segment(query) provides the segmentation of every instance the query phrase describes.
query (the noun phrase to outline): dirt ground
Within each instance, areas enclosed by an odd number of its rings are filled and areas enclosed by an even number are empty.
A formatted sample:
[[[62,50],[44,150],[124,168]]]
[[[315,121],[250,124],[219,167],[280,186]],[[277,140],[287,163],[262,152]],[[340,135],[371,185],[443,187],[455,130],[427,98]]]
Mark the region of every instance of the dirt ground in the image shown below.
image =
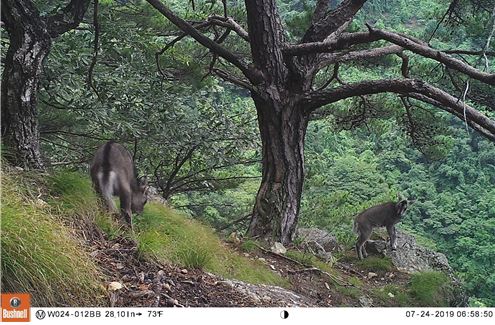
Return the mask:
[[[369,305],[374,306],[378,303],[370,301],[366,298],[371,291],[381,288],[389,284],[400,285],[407,283],[409,276],[398,271],[384,272],[375,271],[372,275],[366,270],[361,270],[354,265],[352,258],[336,263],[331,273],[303,265],[298,262],[264,250],[257,250],[249,253],[238,251],[249,258],[259,260],[289,281],[290,286],[287,290],[266,286],[249,285],[238,281],[230,281],[200,270],[186,269],[171,265],[158,263],[138,255],[135,241],[124,238],[109,240],[102,238],[91,241],[91,254],[103,271],[104,276],[103,281],[107,289],[109,305],[117,307],[261,307],[288,306],[363,306],[367,300]]]

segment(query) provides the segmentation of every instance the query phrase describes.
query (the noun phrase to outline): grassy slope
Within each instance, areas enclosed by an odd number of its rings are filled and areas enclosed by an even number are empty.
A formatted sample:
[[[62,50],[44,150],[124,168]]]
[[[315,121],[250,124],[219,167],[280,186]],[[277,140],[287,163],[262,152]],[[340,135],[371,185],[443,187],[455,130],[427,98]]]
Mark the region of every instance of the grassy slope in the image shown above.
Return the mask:
[[[163,262],[173,263],[190,268],[200,268],[227,278],[236,279],[256,284],[260,283],[287,286],[288,282],[260,262],[251,260],[239,255],[224,245],[212,228],[206,226],[178,212],[159,203],[150,203],[145,208],[143,215],[137,219],[137,237],[139,251],[144,254],[151,255]]]
[[[87,231],[101,230],[110,237],[131,236],[138,242],[138,250],[143,256],[189,268],[199,268],[232,279],[237,279],[252,283],[262,283],[289,287],[289,282],[257,260],[249,259],[228,248],[211,228],[159,203],[152,202],[147,205],[142,216],[136,218],[135,234],[125,232],[113,218],[99,209],[96,196],[87,177],[78,173],[68,172],[58,172],[50,176],[2,171],[2,291],[22,291],[33,292],[33,304],[42,306],[77,305],[86,306],[103,304],[105,294],[102,290],[99,272],[78,236],[83,228]],[[445,294],[448,280],[441,274],[433,272],[415,274],[407,286],[392,286],[374,290],[371,295],[383,305],[421,306],[446,305]],[[290,251],[287,256],[335,274],[338,270],[307,254]],[[390,270],[390,261],[371,258],[355,265],[364,270]],[[363,295],[362,283],[356,278],[355,287],[340,288],[354,298]],[[241,247],[246,251],[252,251],[257,246],[247,240]],[[45,202],[37,200],[40,192]],[[393,293],[394,298],[390,298],[389,293]]]
[[[288,282],[263,264],[246,258],[226,247],[212,229],[161,204],[152,202],[147,205],[142,216],[135,218],[137,224],[135,234],[126,232],[112,216],[102,213],[88,177],[79,173],[61,171],[50,175],[29,174],[2,171],[2,290],[6,292],[11,291],[24,291],[33,293],[33,304],[43,306],[70,305],[99,305],[104,295],[98,276],[99,272],[78,236],[83,228],[86,231],[100,230],[112,238],[118,236],[132,236],[138,243],[139,252],[145,256],[188,268],[200,268],[227,278],[236,279],[252,283],[261,283],[288,286]],[[39,193],[43,193],[43,202],[38,199]]]
[[[29,292],[33,294],[33,304],[39,306],[54,306],[68,304],[72,306],[92,306],[101,304],[103,295],[98,278],[98,270],[80,242],[69,227],[65,226],[56,210],[37,198],[37,191],[42,185],[38,175],[22,176],[2,173],[2,192],[1,196],[2,206],[2,224],[1,243],[2,292]]]

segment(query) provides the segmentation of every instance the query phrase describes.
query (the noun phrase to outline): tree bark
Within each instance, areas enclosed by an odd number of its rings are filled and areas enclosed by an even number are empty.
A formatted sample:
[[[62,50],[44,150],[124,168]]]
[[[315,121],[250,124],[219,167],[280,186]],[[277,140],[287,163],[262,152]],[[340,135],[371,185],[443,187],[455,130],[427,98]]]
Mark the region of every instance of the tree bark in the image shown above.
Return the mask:
[[[248,232],[250,236],[288,244],[292,239],[298,219],[304,175],[304,140],[308,122],[308,116],[304,114],[304,110],[296,104],[294,100],[279,101],[275,100],[269,101],[253,96],[258,114],[258,120],[262,143],[262,181],[256,199]]]
[[[51,38],[32,4],[21,2],[15,5],[10,2],[2,2],[2,19],[5,23],[9,36],[10,43],[6,54],[1,89],[1,96],[2,116],[1,127],[2,140],[6,152],[5,157],[12,164],[21,167],[39,169],[44,167],[40,152],[37,103],[37,94],[39,87],[43,61],[51,48]]]

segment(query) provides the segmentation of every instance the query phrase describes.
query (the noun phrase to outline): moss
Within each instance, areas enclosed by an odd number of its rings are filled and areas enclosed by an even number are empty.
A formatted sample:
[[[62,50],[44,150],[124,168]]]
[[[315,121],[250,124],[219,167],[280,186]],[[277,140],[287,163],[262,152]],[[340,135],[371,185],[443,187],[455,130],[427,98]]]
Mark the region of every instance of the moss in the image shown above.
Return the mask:
[[[374,272],[381,271],[385,272],[390,271],[394,269],[393,264],[390,258],[386,257],[382,257],[370,256],[366,258],[357,262],[356,265],[361,268],[365,270]]]
[[[426,272],[421,272],[413,274],[410,285],[411,296],[416,300],[417,305],[422,306],[448,306],[449,299],[452,294],[453,289],[449,279],[444,273],[435,271],[428,271]]]
[[[6,174],[2,170],[2,234],[1,238],[2,256],[1,266],[2,272],[2,291],[31,292],[33,305],[38,306],[58,306],[62,305],[79,306],[101,305],[103,297],[98,278],[98,269],[84,249],[81,242],[73,235],[72,231],[61,222],[61,217],[53,213],[49,206],[41,203],[26,194],[33,189],[28,189],[24,186],[29,182],[19,175],[14,176]]]

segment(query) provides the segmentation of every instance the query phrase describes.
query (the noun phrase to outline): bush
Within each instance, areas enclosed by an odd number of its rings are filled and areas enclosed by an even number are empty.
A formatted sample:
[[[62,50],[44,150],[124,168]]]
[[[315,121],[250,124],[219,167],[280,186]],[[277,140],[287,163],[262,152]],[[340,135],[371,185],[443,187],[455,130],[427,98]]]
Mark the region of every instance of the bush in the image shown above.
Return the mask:
[[[419,306],[449,306],[450,297],[453,289],[449,279],[445,273],[434,271],[415,273],[411,279],[410,290],[412,297],[414,297]]]

